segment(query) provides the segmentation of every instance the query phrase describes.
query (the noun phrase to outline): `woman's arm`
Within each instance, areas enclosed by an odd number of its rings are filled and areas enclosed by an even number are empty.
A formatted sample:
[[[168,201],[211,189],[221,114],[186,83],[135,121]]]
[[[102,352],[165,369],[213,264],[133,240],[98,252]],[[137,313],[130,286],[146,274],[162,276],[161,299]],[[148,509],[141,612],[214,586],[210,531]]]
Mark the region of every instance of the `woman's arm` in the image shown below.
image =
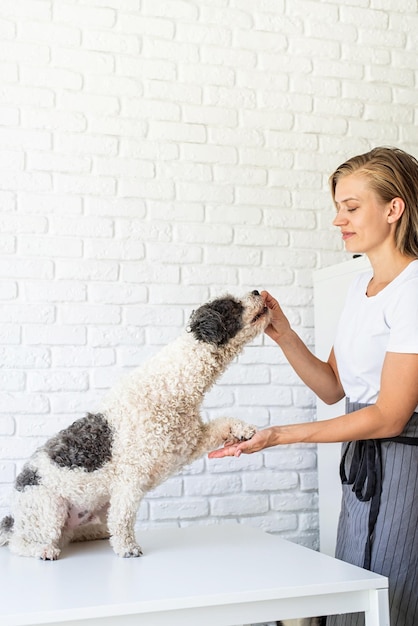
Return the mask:
[[[393,437],[401,433],[418,404],[418,354],[393,353],[387,352],[382,371],[380,393],[375,404],[351,413],[327,420],[282,426],[275,426],[258,431],[251,440],[223,448],[210,453],[209,458],[219,458],[225,456],[238,456],[242,453],[251,453],[280,444],[305,443],[327,443],[366,439]]]
[[[272,313],[272,320],[265,332],[279,345],[290,364],[301,379],[321,400],[328,404],[333,404],[343,398],[345,394],[340,381],[333,349],[327,362],[320,360],[311,352],[291,327],[278,302],[268,292],[264,291],[261,294]]]

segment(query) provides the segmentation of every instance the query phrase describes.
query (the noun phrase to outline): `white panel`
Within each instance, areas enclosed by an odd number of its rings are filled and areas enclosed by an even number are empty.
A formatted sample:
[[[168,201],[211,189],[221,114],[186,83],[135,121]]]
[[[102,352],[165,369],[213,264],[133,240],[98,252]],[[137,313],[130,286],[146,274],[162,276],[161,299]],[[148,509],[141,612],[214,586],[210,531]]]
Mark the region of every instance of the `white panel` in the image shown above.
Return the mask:
[[[371,268],[367,257],[362,256],[337,265],[325,268],[314,272],[314,314],[316,355],[323,360],[327,359],[333,344],[338,321],[346,296],[348,288],[355,274]],[[334,557],[337,526],[340,507],[341,491],[339,476],[339,464],[341,444],[318,444],[319,507],[320,539],[320,551]],[[317,419],[328,419],[343,414],[345,410],[345,400],[329,406],[317,399]]]

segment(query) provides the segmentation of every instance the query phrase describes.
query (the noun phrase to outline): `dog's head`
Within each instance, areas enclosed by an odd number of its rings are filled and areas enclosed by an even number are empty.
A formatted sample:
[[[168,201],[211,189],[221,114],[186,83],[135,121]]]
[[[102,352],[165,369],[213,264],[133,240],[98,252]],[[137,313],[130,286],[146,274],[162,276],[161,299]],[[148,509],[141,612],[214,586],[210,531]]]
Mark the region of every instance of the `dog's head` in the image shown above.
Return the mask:
[[[192,313],[189,322],[188,329],[198,341],[213,344],[218,346],[225,345],[243,330],[247,340],[251,339],[264,330],[270,321],[270,313],[258,291],[253,291],[241,299],[228,295],[216,299],[200,307]]]

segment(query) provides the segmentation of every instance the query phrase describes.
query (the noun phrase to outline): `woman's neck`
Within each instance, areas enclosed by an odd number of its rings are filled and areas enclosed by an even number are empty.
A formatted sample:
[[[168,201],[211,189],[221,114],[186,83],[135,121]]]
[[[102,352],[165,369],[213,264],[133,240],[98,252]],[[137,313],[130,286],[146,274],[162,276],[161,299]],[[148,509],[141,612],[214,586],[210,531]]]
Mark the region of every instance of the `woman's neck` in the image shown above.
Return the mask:
[[[367,290],[367,295],[372,296],[376,295],[398,276],[411,262],[415,260],[414,258],[401,253],[397,250],[393,250],[388,256],[387,252],[379,257],[377,254],[368,256],[370,262],[373,270],[373,276],[369,283]]]

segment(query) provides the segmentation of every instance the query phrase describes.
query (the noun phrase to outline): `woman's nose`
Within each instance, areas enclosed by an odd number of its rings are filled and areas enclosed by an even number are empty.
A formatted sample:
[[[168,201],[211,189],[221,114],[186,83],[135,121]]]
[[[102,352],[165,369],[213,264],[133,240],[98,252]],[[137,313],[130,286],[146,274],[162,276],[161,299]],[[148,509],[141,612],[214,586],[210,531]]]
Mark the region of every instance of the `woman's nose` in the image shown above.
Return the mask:
[[[335,226],[340,226],[345,223],[347,223],[347,219],[339,212],[337,212],[333,220],[332,219],[332,224]]]

